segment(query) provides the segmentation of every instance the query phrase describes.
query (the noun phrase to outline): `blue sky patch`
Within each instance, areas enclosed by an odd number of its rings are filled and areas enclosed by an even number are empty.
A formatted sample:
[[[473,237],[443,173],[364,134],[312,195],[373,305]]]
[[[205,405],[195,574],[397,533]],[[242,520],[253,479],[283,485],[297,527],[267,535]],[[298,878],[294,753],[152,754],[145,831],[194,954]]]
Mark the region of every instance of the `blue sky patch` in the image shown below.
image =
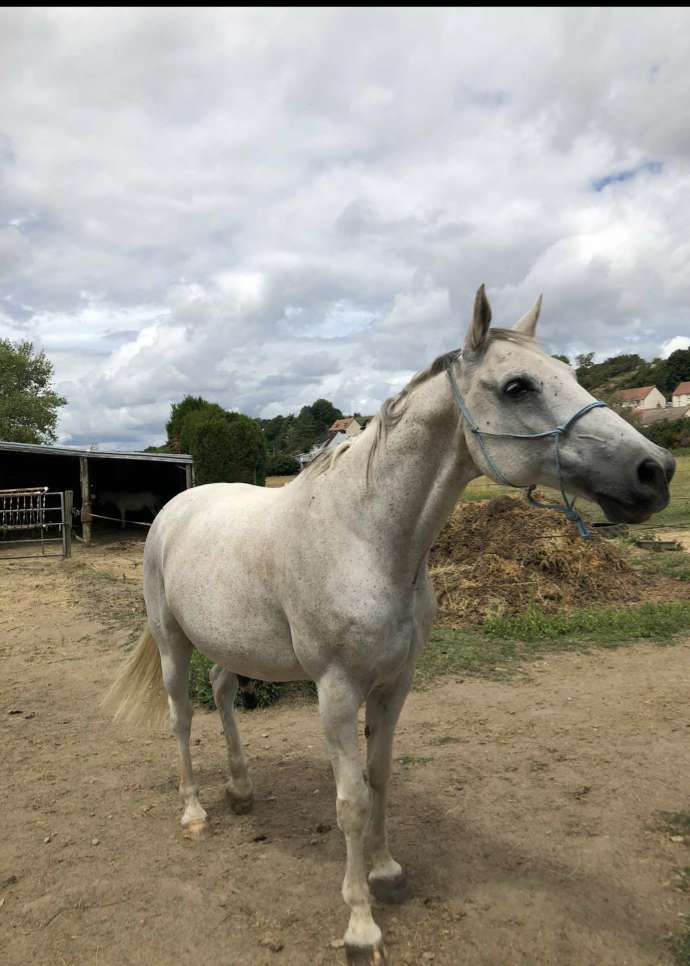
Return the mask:
[[[606,175],[600,178],[592,180],[592,186],[597,193],[601,191],[610,184],[624,182],[632,179],[642,172],[648,172],[652,174],[660,174],[664,165],[659,161],[650,161],[637,166],[637,167]]]

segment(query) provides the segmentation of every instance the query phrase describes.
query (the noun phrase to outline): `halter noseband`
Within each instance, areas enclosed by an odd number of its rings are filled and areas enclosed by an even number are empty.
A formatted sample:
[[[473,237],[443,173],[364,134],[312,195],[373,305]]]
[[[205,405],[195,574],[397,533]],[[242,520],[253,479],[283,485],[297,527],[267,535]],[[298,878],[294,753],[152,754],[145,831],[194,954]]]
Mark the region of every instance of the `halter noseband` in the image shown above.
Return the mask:
[[[591,538],[591,533],[581,516],[574,507],[574,500],[570,501],[566,495],[560,458],[559,444],[561,438],[577,420],[595,408],[606,407],[606,403],[596,400],[580,409],[564,423],[550,430],[538,433],[528,434],[495,433],[480,430],[474,421],[465,403],[452,370],[452,363],[460,358],[460,352],[452,359],[446,361],[446,371],[454,398],[471,431],[476,437],[488,466],[497,478],[505,485],[515,488],[526,490],[528,502],[537,508],[554,509],[563,513],[567,519],[575,523],[581,536],[586,539]],[[533,497],[532,492],[536,488],[535,484],[526,485],[516,484],[508,480],[499,470],[488,451],[483,437],[529,439],[545,438],[553,435],[555,443],[555,462],[561,492],[563,499],[563,504],[540,502]]]

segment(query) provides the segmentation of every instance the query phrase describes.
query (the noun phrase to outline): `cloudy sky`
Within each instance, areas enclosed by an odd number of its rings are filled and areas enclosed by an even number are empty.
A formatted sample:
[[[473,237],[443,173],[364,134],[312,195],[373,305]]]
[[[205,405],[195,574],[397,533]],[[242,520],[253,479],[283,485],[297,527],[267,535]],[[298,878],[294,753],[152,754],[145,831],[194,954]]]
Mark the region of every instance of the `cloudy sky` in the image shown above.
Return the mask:
[[[690,343],[690,13],[681,9],[210,9],[2,9],[0,22],[0,337],[31,340],[54,360],[58,388],[69,401],[60,418],[61,442],[135,448],[162,442],[170,403],[191,392],[258,417],[286,413],[325,395],[345,411],[370,412],[437,354],[460,344],[476,287],[485,281],[497,321],[509,325],[544,292],[541,334],[551,352],[638,352],[649,359]]]

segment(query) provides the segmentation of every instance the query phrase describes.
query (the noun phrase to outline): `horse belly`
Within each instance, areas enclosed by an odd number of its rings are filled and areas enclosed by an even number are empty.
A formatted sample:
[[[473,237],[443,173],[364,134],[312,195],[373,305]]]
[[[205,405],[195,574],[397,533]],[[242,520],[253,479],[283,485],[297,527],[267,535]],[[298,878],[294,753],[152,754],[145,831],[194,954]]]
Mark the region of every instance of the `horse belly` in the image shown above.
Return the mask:
[[[165,591],[170,608],[186,635],[198,650],[213,662],[244,676],[273,681],[301,680],[307,677],[294,652],[289,626],[283,612],[248,584],[225,597],[202,595],[185,592],[177,593]]]

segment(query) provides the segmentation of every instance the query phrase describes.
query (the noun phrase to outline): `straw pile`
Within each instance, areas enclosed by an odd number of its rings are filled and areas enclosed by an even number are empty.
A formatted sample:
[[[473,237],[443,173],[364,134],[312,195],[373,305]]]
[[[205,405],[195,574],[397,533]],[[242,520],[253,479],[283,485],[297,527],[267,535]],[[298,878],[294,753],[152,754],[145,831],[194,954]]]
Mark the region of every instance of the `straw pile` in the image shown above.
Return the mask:
[[[590,540],[582,539],[574,526],[559,513],[531,508],[524,499],[505,496],[490,501],[458,504],[431,551],[430,569],[439,605],[438,622],[449,626],[483,622],[487,617],[506,616],[521,612],[534,604],[550,612],[568,606],[604,603],[616,604],[642,599],[646,586],[644,578],[632,569],[614,543],[595,534]]]

